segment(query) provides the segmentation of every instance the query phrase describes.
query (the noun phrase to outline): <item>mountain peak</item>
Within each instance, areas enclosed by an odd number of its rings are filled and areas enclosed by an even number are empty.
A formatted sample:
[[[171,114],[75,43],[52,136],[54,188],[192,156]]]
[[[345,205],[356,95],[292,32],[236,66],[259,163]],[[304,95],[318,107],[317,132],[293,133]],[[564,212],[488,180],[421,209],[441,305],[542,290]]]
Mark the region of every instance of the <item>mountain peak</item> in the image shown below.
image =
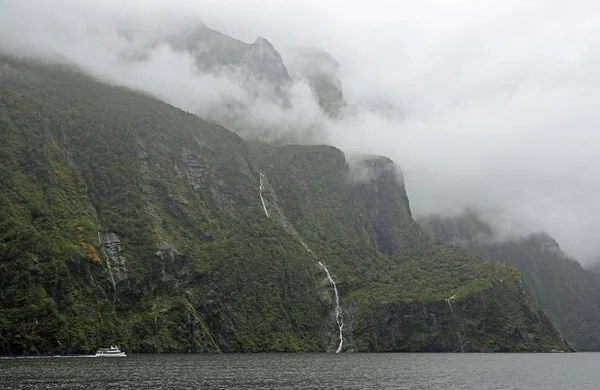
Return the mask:
[[[261,36],[258,36],[253,43],[253,45],[267,45],[274,48],[274,46],[265,38]]]
[[[546,233],[541,232],[539,233],[534,233],[523,239],[523,241],[528,242],[535,246],[539,251],[544,252],[550,252],[558,254],[565,256],[561,249],[557,241],[553,237]]]
[[[242,59],[241,64],[244,70],[253,75],[258,79],[267,81],[275,85],[286,85],[291,82],[291,78],[283,62],[281,55],[269,41],[263,37],[259,36],[253,43]]]

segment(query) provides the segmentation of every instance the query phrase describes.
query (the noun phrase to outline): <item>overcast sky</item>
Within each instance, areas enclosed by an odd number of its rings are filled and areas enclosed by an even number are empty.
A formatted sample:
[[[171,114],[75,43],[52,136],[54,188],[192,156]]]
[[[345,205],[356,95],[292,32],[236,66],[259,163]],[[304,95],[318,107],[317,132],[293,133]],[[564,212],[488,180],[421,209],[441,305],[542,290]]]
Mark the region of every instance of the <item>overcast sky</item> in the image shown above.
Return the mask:
[[[366,113],[350,121],[327,125],[329,141],[344,150],[385,154],[395,160],[404,170],[410,200],[415,214],[450,213],[471,205],[492,210],[504,227],[518,225],[519,232],[544,230],[554,236],[565,250],[584,263],[600,256],[600,173],[600,131],[600,1],[590,0],[388,0],[279,0],[146,0],[95,1],[53,0],[0,0],[0,48],[47,54],[54,51],[86,65],[90,73],[110,75],[110,81],[146,89],[173,104],[186,108],[218,101],[223,93],[243,94],[230,81],[192,76],[189,71],[190,59],[170,53],[155,53],[154,62],[134,71],[119,68],[113,54],[127,47],[103,29],[117,18],[152,24],[167,20],[178,21],[197,16],[213,28],[250,43],[259,35],[269,39],[284,56],[288,49],[297,46],[318,46],[333,55],[340,63],[345,95],[351,103],[365,97],[387,99],[403,110],[403,120],[386,120]],[[306,90],[298,88],[296,109],[284,119],[292,124],[319,115]],[[283,120],[283,114],[271,108],[261,116]],[[90,41],[90,24],[104,32]],[[194,85],[205,92],[196,94]]]

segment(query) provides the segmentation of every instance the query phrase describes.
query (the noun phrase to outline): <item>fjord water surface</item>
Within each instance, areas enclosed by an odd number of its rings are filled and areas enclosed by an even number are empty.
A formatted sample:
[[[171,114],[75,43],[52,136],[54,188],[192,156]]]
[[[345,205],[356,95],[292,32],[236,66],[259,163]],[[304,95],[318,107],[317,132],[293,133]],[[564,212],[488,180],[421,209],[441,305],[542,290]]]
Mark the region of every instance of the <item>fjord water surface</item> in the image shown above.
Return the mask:
[[[600,389],[600,353],[550,354],[323,354],[240,354],[218,355],[183,354],[161,355],[132,355],[126,358],[0,358],[0,388],[5,390],[22,389],[87,389],[91,390],[120,389],[546,389]]]

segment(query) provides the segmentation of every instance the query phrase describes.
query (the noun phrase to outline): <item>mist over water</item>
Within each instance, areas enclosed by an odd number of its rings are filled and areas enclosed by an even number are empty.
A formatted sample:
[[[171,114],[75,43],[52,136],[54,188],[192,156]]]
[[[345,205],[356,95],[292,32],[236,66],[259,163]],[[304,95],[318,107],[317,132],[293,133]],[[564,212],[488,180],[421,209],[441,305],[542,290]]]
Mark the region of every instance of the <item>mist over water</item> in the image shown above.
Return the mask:
[[[245,105],[229,123],[233,127],[260,129],[273,137],[286,133],[309,142],[328,142],[350,153],[386,154],[402,167],[414,215],[436,214],[453,215],[468,207],[479,208],[492,224],[515,235],[544,230],[556,238],[564,250],[586,263],[600,256],[600,203],[596,198],[600,185],[596,168],[600,163],[597,101],[600,97],[600,3],[592,0],[561,2],[546,0],[426,0],[418,2],[397,2],[389,0],[353,1],[340,6],[335,2],[293,2],[213,0],[189,1],[138,0],[128,1],[21,0],[0,2],[0,52],[76,65],[89,74],[104,81],[144,91],[183,109],[217,122],[237,102]],[[158,38],[202,22],[226,34],[251,44],[260,35],[272,42],[290,69],[294,70],[293,55],[297,47],[315,47],[331,55],[332,70],[342,82],[348,107],[345,116],[335,121],[323,114],[305,81],[297,78],[290,88],[290,105],[286,107],[256,96],[239,86],[242,75],[234,68],[208,73],[198,72],[192,55],[155,42]]]

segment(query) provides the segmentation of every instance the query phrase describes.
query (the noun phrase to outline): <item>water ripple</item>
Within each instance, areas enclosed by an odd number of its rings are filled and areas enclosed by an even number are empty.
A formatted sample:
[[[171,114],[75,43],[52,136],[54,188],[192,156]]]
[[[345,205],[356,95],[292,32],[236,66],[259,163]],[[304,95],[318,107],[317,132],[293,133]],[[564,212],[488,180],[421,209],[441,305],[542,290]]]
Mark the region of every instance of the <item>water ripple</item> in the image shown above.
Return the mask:
[[[534,389],[597,389],[600,382],[600,353],[578,353],[574,354],[305,354],[262,354],[210,355],[177,354],[169,355],[132,355],[126,358],[105,358],[87,359],[80,357],[0,358],[0,387],[5,390],[30,389],[181,389],[344,389]]]

